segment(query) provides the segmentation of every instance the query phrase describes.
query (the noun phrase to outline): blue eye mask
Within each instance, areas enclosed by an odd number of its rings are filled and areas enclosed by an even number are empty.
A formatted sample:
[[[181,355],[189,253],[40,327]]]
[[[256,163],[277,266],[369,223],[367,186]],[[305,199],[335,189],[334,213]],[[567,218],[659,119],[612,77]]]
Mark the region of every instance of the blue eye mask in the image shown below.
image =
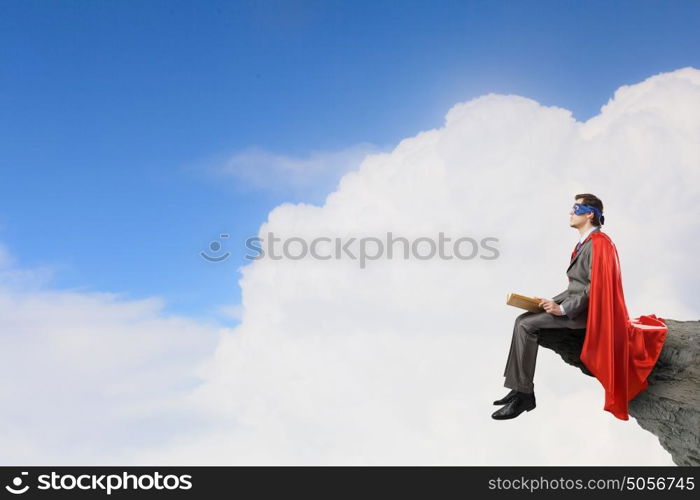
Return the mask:
[[[574,203],[573,208],[575,215],[581,215],[592,212],[598,216],[601,225],[605,224],[604,223],[604,217],[600,210],[593,206],[579,203]]]

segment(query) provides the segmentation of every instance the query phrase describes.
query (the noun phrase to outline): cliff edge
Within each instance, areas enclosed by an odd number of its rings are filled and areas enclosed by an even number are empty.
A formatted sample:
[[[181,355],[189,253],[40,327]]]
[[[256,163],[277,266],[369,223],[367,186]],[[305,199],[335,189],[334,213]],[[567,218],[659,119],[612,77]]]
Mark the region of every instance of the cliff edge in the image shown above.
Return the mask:
[[[669,330],[658,361],[648,379],[648,388],[629,403],[629,414],[636,419],[640,426],[658,437],[661,445],[670,453],[675,465],[700,465],[700,321],[679,321],[663,318]],[[583,341],[580,329],[577,336],[575,331],[564,329],[540,330],[539,342],[542,347],[548,348],[559,354],[565,362],[577,367],[587,375],[592,376],[579,359]]]

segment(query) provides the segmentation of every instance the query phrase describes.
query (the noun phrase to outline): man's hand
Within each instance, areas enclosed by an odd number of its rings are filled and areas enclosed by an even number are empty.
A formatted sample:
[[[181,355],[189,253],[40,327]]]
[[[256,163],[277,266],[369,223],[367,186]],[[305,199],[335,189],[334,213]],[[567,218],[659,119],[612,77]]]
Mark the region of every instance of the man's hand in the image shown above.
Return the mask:
[[[535,298],[540,300],[539,305],[544,308],[545,311],[551,314],[558,316],[562,316],[563,314],[559,305],[552,300],[553,299],[536,297]]]

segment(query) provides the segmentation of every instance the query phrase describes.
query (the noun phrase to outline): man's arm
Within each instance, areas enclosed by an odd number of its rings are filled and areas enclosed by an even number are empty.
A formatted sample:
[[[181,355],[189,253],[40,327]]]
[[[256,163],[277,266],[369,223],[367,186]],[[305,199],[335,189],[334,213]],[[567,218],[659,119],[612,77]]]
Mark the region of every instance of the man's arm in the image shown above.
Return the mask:
[[[566,315],[566,311],[564,307],[562,305],[563,301],[568,295],[568,289],[553,297],[552,299],[555,303],[559,304],[559,307],[561,311],[562,315]]]
[[[590,272],[591,252],[589,246],[589,250],[582,264],[583,264],[586,275],[589,277],[588,282],[585,287],[583,293],[579,294],[570,294],[560,305],[562,312],[572,319],[575,319],[583,313],[587,311],[590,287]]]

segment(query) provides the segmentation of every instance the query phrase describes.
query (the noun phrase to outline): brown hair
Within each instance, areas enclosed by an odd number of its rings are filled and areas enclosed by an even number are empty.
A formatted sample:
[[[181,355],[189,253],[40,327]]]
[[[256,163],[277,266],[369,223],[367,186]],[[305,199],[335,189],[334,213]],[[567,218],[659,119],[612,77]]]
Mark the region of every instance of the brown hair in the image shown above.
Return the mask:
[[[575,195],[575,200],[579,199],[583,199],[583,204],[590,205],[597,208],[603,214],[603,203],[599,198],[592,194],[588,193]],[[599,219],[597,214],[593,213],[593,217],[591,223],[595,226],[601,226],[604,221],[604,216],[602,216],[602,220]]]

